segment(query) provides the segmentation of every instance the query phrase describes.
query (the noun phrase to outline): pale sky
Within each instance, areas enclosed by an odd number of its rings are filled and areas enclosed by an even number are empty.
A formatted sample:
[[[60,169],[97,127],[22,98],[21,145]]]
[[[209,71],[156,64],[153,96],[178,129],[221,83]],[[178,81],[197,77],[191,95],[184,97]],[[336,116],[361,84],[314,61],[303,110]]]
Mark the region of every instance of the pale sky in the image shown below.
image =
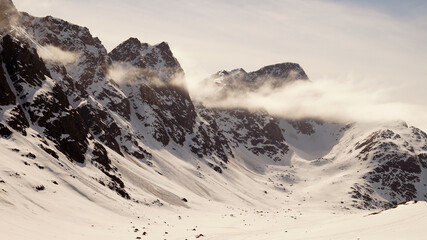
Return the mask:
[[[418,105],[427,110],[427,1],[404,1],[308,0],[301,1],[289,0],[216,0],[162,0],[156,1],[134,0],[13,0],[17,8],[36,16],[51,15],[89,28],[93,35],[99,37],[109,51],[129,37],[137,37],[143,42],[154,44],[164,41],[168,42],[172,50],[186,72],[188,81],[195,81],[223,69],[229,70],[240,67],[250,71],[256,70],[266,65],[283,62],[298,62],[312,81],[328,78],[338,81],[359,81],[386,92],[383,102],[394,102]]]

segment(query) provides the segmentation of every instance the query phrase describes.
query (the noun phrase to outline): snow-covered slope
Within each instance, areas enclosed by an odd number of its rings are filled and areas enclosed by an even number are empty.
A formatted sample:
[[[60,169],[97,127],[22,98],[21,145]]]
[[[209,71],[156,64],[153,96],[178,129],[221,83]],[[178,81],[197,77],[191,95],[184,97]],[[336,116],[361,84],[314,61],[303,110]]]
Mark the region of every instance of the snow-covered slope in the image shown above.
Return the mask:
[[[38,18],[25,13],[18,13],[9,0],[0,0],[5,14],[1,15],[0,42],[0,167],[0,212],[8,220],[0,224],[0,230],[10,236],[24,224],[40,221],[39,228],[27,228],[41,238],[94,238],[101,236],[107,239],[143,237],[145,231],[156,239],[169,237],[179,239],[204,237],[214,239],[224,236],[228,239],[278,239],[288,231],[299,237],[304,224],[314,224],[332,217],[331,222],[349,222],[352,216],[360,222],[370,209],[385,209],[402,202],[427,200],[427,134],[403,123],[372,124],[352,123],[347,124],[329,123],[313,119],[291,120],[274,117],[263,111],[253,112],[241,109],[208,108],[192,100],[186,87],[184,71],[166,43],[151,45],[131,37],[108,54],[99,39],[91,35],[88,29],[53,17]],[[283,63],[264,67],[250,74],[242,69],[219,72],[206,80],[219,86],[226,93],[232,91],[252,91],[264,86],[283,87],[288,81],[308,81],[307,75],[297,63]],[[47,219],[57,219],[54,225],[70,234],[62,237],[60,231],[46,232]],[[121,81],[115,80],[110,72],[117,66],[127,71]],[[348,228],[348,233],[338,232],[333,236],[325,234],[324,238],[340,236],[359,237],[353,234],[358,228]],[[407,216],[424,203],[405,205],[402,215]],[[368,219],[390,221],[383,212]],[[23,239],[29,236],[26,232],[15,235],[15,239]],[[66,229],[70,224],[84,232]],[[317,227],[310,236],[323,232]],[[200,212],[215,221],[209,223]],[[282,220],[289,224],[283,229]],[[270,238],[264,229],[273,234]]]

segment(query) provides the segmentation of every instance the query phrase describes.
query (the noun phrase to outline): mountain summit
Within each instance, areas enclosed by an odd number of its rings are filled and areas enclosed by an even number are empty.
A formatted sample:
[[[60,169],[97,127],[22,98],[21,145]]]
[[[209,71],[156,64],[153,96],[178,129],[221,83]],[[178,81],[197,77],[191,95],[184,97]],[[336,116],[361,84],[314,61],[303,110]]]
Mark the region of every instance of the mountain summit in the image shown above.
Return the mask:
[[[204,83],[208,84],[215,83],[223,94],[227,94],[231,92],[236,93],[242,92],[255,91],[263,87],[279,88],[288,83],[301,80],[309,80],[306,74],[299,64],[287,62],[267,66],[266,66],[256,71],[248,72],[241,68],[228,71],[220,71],[206,79]]]

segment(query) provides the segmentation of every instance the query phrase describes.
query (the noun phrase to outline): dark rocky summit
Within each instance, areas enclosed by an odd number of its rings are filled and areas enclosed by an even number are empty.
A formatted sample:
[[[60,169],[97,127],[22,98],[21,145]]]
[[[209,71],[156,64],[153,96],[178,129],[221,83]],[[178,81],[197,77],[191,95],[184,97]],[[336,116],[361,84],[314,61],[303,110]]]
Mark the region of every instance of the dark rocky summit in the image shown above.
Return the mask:
[[[266,66],[256,71],[247,73],[244,69],[241,68],[229,71],[220,71],[205,80],[208,85],[214,83],[221,89],[222,95],[216,96],[221,98],[230,93],[238,93],[251,91],[255,91],[264,86],[268,86],[272,88],[279,88],[288,83],[295,81],[308,80],[308,78],[306,74],[299,64],[286,62],[283,63]]]

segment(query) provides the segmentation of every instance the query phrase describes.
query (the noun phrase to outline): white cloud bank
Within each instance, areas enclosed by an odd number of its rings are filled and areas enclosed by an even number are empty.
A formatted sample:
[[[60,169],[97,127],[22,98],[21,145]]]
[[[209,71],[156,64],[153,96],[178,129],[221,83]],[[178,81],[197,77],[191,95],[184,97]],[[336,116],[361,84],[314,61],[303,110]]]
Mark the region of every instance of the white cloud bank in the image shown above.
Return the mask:
[[[394,101],[392,94],[395,89],[376,86],[368,81],[357,81],[350,78],[341,80],[331,79],[321,79],[313,81],[297,81],[287,84],[280,88],[273,88],[266,86],[254,92],[242,93],[232,93],[225,97],[214,99],[205,97],[217,94],[218,88],[213,87],[209,87],[204,83],[190,85],[190,90],[193,97],[204,103],[207,107],[232,108],[240,108],[252,110],[265,110],[271,114],[290,119],[296,119],[313,118],[336,122],[376,122],[405,121],[422,129],[427,130],[427,106],[410,104]]]

